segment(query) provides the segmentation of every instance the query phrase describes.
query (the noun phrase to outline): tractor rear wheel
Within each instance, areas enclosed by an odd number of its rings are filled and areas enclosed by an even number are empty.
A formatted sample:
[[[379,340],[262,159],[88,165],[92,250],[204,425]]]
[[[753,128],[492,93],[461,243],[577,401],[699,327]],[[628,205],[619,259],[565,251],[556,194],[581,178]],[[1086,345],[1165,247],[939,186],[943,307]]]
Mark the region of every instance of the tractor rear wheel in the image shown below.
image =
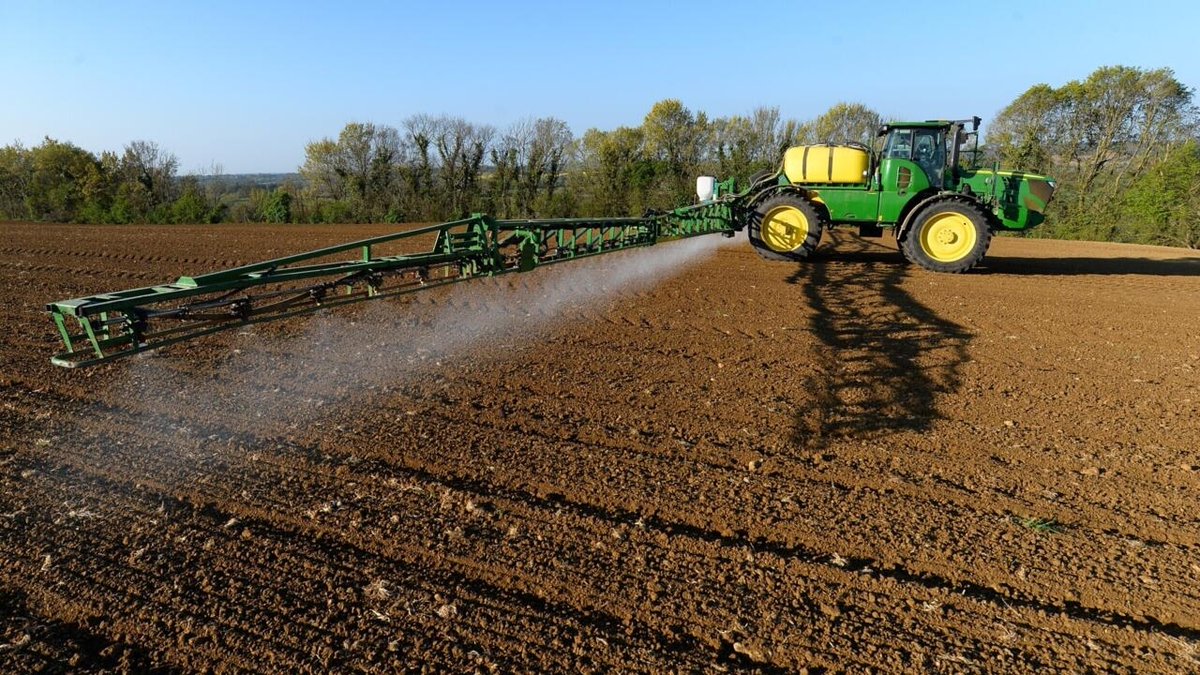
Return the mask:
[[[989,247],[992,236],[986,216],[976,205],[959,200],[936,203],[926,207],[919,213],[900,244],[904,257],[910,261],[932,271],[948,273],[961,273],[975,267],[983,258]]]
[[[752,215],[747,229],[750,242],[757,253],[765,259],[780,261],[800,261],[806,259],[819,244],[824,227],[824,219],[818,209],[809,201],[797,194],[782,194],[768,199],[759,204]]]

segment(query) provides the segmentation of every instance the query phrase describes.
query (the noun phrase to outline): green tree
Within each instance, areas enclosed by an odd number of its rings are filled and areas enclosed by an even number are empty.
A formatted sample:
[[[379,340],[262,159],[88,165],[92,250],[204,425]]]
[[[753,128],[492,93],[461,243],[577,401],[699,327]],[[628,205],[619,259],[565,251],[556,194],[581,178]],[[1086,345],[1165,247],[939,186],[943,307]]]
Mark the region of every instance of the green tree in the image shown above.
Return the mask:
[[[803,125],[799,131],[800,140],[804,143],[845,143],[849,142],[860,143],[869,147],[873,146],[880,126],[883,122],[882,115],[863,104],[839,102],[814,120]]]
[[[989,126],[987,135],[992,151],[998,154],[998,159],[1005,167],[1017,167],[1034,172],[1050,172],[1053,167],[1051,163],[1055,141],[1053,135],[1058,127],[1056,116],[1060,115],[1060,93],[1045,83],[1033,86],[1005,108]]]
[[[97,163],[89,168],[82,187],[84,199],[84,205],[79,217],[80,221],[90,223],[112,223],[112,205],[120,172],[120,161],[117,155],[110,151],[102,151]]]
[[[436,119],[427,115],[416,115],[408,118],[403,122],[406,160],[399,168],[400,178],[403,188],[400,198],[399,211],[406,214],[411,218],[424,220],[435,218],[438,210],[435,197],[437,188],[434,182],[435,164],[433,152],[433,139],[438,132]]]
[[[578,164],[572,183],[581,202],[580,209],[585,216],[638,215],[647,207],[647,193],[655,181],[656,175],[654,164],[646,155],[643,130],[639,128],[620,127],[612,131],[588,130],[581,139]]]
[[[436,202],[436,215],[443,218],[454,218],[463,216],[482,203],[479,187],[479,179],[494,131],[490,126],[476,126],[460,118],[442,117],[433,121],[433,138],[438,160]]]
[[[211,222],[212,212],[204,192],[194,177],[185,180],[179,195],[170,207],[170,222],[178,224],[199,224]]]
[[[65,143],[46,137],[43,143],[29,151],[32,170],[26,193],[27,212],[31,217],[41,220],[67,222],[76,221],[86,203],[84,187],[98,169],[98,159],[91,153],[70,143]]]
[[[1010,168],[1044,171],[1058,180],[1059,186],[1047,225],[1036,232],[1043,236],[1062,236],[1105,240],[1122,237],[1116,217],[1126,190],[1180,145],[1195,137],[1197,118],[1191,90],[1180,83],[1170,69],[1145,70],[1126,66],[1100,67],[1084,80],[1071,81],[1056,89],[1043,83],[1030,88],[998,115],[989,132],[989,145]]]
[[[327,138],[308,144],[305,151],[306,160],[299,170],[317,199],[340,202],[349,209],[337,209],[338,214],[348,213],[350,219],[361,221],[378,221],[395,206],[399,196],[400,188],[398,165],[402,158],[399,131],[389,126],[352,122],[344,127],[336,141]]]
[[[779,166],[784,150],[797,142],[800,126],[793,120],[783,120],[777,107],[759,107],[748,116],[735,116],[713,120],[709,161],[704,171],[723,177],[736,177],[744,180],[761,171],[772,171]]]
[[[655,104],[642,123],[646,154],[660,166],[659,180],[655,188],[655,199],[661,207],[674,207],[691,202],[694,188],[693,180],[699,173],[708,144],[710,131],[707,117],[704,113],[694,114],[677,99],[666,99]]]
[[[27,219],[31,217],[27,200],[33,175],[32,153],[19,142],[0,148],[0,217],[7,219]]]
[[[286,223],[291,222],[292,216],[291,206],[292,204],[292,195],[287,191],[281,188],[277,188],[265,199],[262,205],[262,214],[266,223]]]
[[[1200,145],[1193,139],[1169,152],[1165,158],[1136,179],[1122,198],[1120,216],[1116,221],[1120,224],[1119,239],[1126,241],[1193,248],[1200,248]]]
[[[491,150],[494,173],[490,182],[488,206],[504,217],[544,217],[567,214],[569,208],[566,201],[559,198],[564,172],[571,157],[575,139],[566,123],[556,118],[542,118],[535,120],[523,120],[512,125]]]
[[[178,195],[176,173],[179,161],[173,154],[164,150],[152,141],[138,140],[127,144],[119,161],[116,196],[113,207],[116,211],[120,202],[118,222],[134,222],[161,221],[169,217],[170,205]]]

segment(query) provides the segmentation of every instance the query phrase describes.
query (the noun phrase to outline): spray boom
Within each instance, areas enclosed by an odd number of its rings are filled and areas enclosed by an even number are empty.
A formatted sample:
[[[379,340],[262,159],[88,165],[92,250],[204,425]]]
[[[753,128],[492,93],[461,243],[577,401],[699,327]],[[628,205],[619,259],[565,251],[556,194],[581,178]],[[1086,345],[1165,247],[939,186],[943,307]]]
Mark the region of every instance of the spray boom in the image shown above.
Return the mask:
[[[49,303],[47,307],[66,348],[50,360],[63,367],[84,367],[252,323],[271,321],[356,301],[410,292],[470,279],[531,270],[536,267],[629,248],[652,245],[660,241],[716,233],[731,235],[743,220],[740,201],[731,196],[640,218],[532,220],[496,220],[481,213],[459,220],[333,246],[235,268],[176,279],[173,283],[106,293]],[[387,244],[413,249],[423,238],[434,242],[429,251],[379,256],[377,250]],[[346,260],[344,254],[356,251],[358,259]]]

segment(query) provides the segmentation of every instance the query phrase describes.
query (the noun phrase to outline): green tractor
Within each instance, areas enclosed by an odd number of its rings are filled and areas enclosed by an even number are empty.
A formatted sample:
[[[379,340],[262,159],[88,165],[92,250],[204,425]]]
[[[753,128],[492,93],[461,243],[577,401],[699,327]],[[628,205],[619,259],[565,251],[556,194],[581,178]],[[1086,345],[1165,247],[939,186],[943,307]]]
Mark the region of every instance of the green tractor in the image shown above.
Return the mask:
[[[277,320],[351,302],[419,291],[471,279],[518,272],[681,238],[746,231],[753,246],[764,258],[801,261],[815,249],[825,228],[842,224],[857,225],[863,235],[880,236],[884,227],[893,227],[905,258],[933,271],[962,273],[982,260],[994,231],[1027,229],[1040,223],[1055,186],[1050,178],[1015,172],[962,167],[962,155],[979,151],[962,149],[979,127],[976,117],[969,133],[963,120],[889,124],[879,131],[886,139],[879,154],[862,145],[811,145],[787,149],[780,171],[754,179],[740,193],[733,178],[720,183],[710,176],[697,179],[698,204],[642,216],[530,220],[496,220],[484,214],[309,251],[229,269],[179,277],[177,281],[47,303],[47,310],[66,348],[50,360],[63,367],[85,367],[253,323]],[[410,252],[381,254],[379,248],[398,246]],[[334,259],[354,253],[352,260]]]
[[[753,207],[747,226],[750,243],[766,259],[792,261],[806,259],[817,246],[825,229],[834,225],[857,225],[862,236],[881,236],[883,228],[892,228],[904,258],[934,272],[961,273],[981,262],[996,231],[1022,231],[1040,224],[1056,186],[1051,178],[1022,172],[977,168],[979,117],[969,120],[892,123],[881,126],[878,136],[885,137],[880,153],[860,144],[827,144],[788,148],[780,171],[752,180],[748,191]],[[710,184],[718,191],[728,184],[700,183],[701,193]],[[963,160],[970,154],[969,168]]]

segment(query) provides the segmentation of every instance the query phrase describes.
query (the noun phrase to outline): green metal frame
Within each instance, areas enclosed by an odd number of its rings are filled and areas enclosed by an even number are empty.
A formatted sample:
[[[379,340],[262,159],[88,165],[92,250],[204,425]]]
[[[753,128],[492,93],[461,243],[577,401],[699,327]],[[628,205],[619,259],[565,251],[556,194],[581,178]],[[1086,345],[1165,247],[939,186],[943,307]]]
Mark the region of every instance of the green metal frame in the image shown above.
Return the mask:
[[[176,282],[49,303],[46,307],[67,349],[51,358],[53,364],[71,368],[89,366],[240,326],[285,318],[355,301],[410,292],[464,280],[526,270],[544,265],[681,238],[714,233],[732,234],[742,221],[739,196],[730,194],[719,200],[640,218],[529,220],[497,220],[480,213],[469,218],[342,244],[226,270],[179,278]],[[417,238],[437,236],[431,250],[414,254],[373,256],[376,246]],[[329,257],[357,250],[357,259],[328,261]],[[732,193],[732,181],[722,185]]]

